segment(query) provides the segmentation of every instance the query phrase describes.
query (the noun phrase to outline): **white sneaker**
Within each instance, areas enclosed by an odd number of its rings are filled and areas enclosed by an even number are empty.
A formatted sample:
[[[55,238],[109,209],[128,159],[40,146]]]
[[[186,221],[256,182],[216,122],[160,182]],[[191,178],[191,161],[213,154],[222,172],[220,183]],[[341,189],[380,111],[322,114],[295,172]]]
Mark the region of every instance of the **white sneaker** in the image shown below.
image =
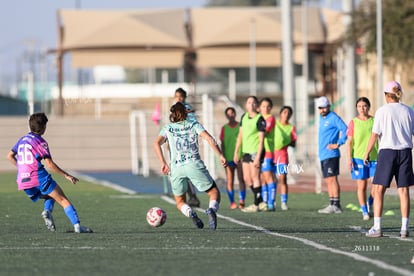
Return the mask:
[[[51,213],[51,212],[44,210],[41,215],[43,218],[46,226],[50,231],[54,232],[56,231],[56,227],[55,226],[53,217]]]
[[[268,207],[266,203],[264,202],[260,202],[262,203],[259,203],[258,207],[259,211],[268,211]]]
[[[288,210],[288,206],[287,203],[283,202],[281,204],[281,210]]]
[[[365,221],[370,220],[371,217],[370,216],[368,213],[364,213],[366,214],[363,214],[363,220]]]
[[[329,205],[324,208],[318,210],[318,213],[325,214],[329,214],[334,213],[333,206],[334,205]]]
[[[372,226],[366,234],[366,237],[376,238],[378,237],[382,237],[382,233],[381,229],[376,229],[373,227]]]
[[[253,205],[249,205],[249,206],[242,209],[241,210],[242,212],[249,213],[255,213],[259,211],[259,209],[257,205],[251,204]]]
[[[340,207],[333,205],[333,213],[337,214],[341,214],[343,212],[341,207]]]
[[[88,228],[89,227],[82,226],[78,224],[74,225],[74,232],[77,233],[93,233],[92,229]]]

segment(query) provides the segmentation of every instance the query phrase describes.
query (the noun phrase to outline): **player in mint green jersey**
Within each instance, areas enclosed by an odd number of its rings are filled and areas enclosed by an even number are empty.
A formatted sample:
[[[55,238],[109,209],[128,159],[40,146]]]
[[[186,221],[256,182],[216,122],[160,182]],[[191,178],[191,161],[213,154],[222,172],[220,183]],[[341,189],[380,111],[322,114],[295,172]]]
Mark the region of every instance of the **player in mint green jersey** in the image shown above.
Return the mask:
[[[371,135],[374,119],[369,113],[370,107],[370,102],[366,97],[362,97],[357,100],[356,105],[358,116],[352,119],[348,125],[347,136],[348,136],[347,143],[348,166],[351,172],[352,177],[357,183],[357,197],[362,210],[363,220],[369,220],[372,215],[373,198],[370,194],[368,201],[366,195],[368,180],[370,178],[374,175],[376,167],[378,151],[378,144],[376,143],[369,156],[369,163],[364,164],[363,158]]]
[[[234,189],[235,171],[237,171],[237,177],[239,182],[239,208],[244,208],[245,202],[246,192],[241,163],[236,164],[233,160],[235,148],[240,127],[239,123],[236,119],[236,110],[232,107],[227,107],[224,112],[229,122],[223,126],[220,133],[221,149],[227,161],[226,173],[227,183],[227,192],[230,204],[230,209],[235,209],[238,207],[235,202],[234,193]]]
[[[215,140],[204,128],[201,124],[196,121],[186,120],[187,114],[185,106],[182,103],[178,102],[171,107],[170,119],[171,123],[163,127],[160,132],[154,143],[154,150],[161,163],[161,172],[170,176],[172,191],[174,195],[177,209],[187,217],[191,218],[197,228],[203,228],[204,224],[193,209],[186,203],[186,194],[189,180],[199,191],[206,192],[209,197],[209,206],[206,212],[209,222],[209,228],[215,230],[217,226],[217,218],[216,214],[219,208],[220,198],[220,193],[215,182],[209,173],[204,163],[201,159],[199,150],[198,137],[199,136],[206,140],[211,147],[219,156],[221,162],[224,167],[227,165],[226,160]],[[170,164],[168,164],[165,158],[161,146],[168,141],[170,156]]]
[[[182,88],[180,87],[175,90],[174,97],[175,102],[179,102],[183,103],[186,109],[187,117],[186,119],[192,121],[197,121],[197,117],[196,117],[194,108],[188,103],[186,102],[187,96],[187,92]],[[188,186],[188,188],[187,192],[189,196],[188,203],[190,206],[195,207],[200,207],[200,201],[196,194],[196,190],[192,184],[191,181]]]

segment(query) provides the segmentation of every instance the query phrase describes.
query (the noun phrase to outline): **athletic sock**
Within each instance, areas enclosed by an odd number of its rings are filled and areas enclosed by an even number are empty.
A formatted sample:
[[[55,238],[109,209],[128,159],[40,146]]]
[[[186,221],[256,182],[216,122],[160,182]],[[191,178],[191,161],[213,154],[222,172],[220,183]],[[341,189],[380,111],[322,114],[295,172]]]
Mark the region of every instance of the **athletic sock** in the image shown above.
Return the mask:
[[[217,212],[219,208],[219,204],[217,200],[210,200],[209,203],[209,208],[212,208],[217,214]]]
[[[234,202],[234,191],[231,191],[227,190],[227,194],[229,199],[229,202],[232,203]]]
[[[188,204],[184,204],[181,208],[181,211],[184,216],[189,217],[190,217],[192,213],[192,209]]]
[[[368,210],[366,205],[361,205],[361,209],[363,214],[368,214]]]
[[[370,195],[368,199],[368,205],[373,205],[374,199],[371,195]]]
[[[268,199],[268,184],[265,184],[261,186],[261,193],[263,201],[263,202],[267,203]]]
[[[272,182],[273,183],[268,184],[268,198],[267,205],[272,208],[274,208],[274,206],[276,195],[276,183]]]
[[[262,203],[261,191],[261,187],[257,187],[253,188],[252,186],[252,189],[254,197],[254,205],[258,206],[261,201]]]
[[[402,218],[401,231],[407,231],[408,229],[408,225],[409,219],[407,218]]]
[[[44,204],[44,210],[49,211],[47,212],[52,213],[54,208],[55,200],[51,198],[47,198],[49,199],[45,199]]]
[[[374,229],[379,230],[381,229],[381,217],[374,217]]]
[[[239,201],[243,201],[244,203],[246,196],[246,190],[240,190],[239,193]]]
[[[334,205],[334,198],[333,197],[329,197],[330,205]]]
[[[67,216],[73,225],[78,224],[80,221],[77,212],[74,207],[73,205],[70,205],[65,208],[64,207],[64,211]]]
[[[340,201],[339,197],[335,197],[333,198],[332,199],[332,203],[334,204],[331,204],[339,208],[341,207],[340,202]]]
[[[283,203],[287,203],[288,199],[288,194],[281,194],[281,202]]]

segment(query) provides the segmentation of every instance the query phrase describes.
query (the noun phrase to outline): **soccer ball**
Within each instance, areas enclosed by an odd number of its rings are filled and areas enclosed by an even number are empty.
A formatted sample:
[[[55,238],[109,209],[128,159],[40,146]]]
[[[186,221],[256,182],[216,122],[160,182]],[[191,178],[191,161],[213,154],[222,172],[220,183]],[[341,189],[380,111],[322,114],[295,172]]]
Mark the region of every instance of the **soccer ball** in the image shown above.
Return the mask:
[[[157,207],[153,207],[149,209],[146,216],[146,219],[149,225],[153,227],[159,227],[163,225],[166,222],[167,216],[166,212],[161,208]]]

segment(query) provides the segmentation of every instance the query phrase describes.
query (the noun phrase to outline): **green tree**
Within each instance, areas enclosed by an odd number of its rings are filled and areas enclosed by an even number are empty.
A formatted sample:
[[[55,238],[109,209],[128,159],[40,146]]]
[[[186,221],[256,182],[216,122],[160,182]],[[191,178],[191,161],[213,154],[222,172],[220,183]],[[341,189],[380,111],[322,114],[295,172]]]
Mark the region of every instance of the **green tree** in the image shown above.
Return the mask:
[[[399,64],[404,67],[411,64],[414,60],[414,1],[398,0],[382,0],[382,29],[383,59],[385,64],[394,67]],[[347,33],[347,38],[360,43],[366,53],[375,53],[377,40],[376,9],[376,1],[370,0],[365,0],[360,3],[353,15],[353,23]]]

